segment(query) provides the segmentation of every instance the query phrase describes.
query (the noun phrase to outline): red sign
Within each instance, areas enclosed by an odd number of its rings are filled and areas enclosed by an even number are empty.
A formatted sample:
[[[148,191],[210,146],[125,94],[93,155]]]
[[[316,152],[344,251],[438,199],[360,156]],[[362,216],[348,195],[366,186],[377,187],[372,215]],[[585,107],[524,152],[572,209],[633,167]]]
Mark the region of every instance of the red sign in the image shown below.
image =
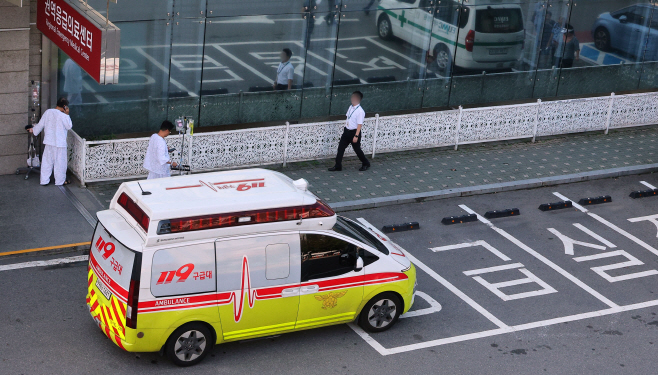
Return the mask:
[[[100,83],[101,79],[101,58],[102,30],[64,0],[37,0],[37,28],[93,78]]]

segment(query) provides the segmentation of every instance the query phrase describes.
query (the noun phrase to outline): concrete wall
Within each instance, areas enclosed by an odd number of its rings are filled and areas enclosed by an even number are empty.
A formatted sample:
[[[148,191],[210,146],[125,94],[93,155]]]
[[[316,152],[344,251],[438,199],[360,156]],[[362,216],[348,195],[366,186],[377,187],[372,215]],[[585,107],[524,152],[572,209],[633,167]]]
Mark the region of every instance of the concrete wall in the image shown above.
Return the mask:
[[[28,97],[29,93],[28,86],[30,75],[30,6],[18,7],[4,0],[0,0],[0,174],[6,174],[13,173],[17,167],[25,166],[26,160],[27,137],[24,128],[27,123]]]

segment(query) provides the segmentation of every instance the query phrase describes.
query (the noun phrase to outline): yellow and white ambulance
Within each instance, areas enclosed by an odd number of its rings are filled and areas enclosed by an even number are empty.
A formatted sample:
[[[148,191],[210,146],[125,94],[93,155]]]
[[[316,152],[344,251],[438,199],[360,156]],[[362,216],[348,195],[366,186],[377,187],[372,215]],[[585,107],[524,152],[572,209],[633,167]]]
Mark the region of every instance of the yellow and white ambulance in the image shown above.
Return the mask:
[[[413,303],[416,285],[416,270],[401,249],[375,228],[340,216],[308,190],[304,179],[294,181],[280,173],[261,169],[249,169],[122,183],[111,202],[110,208],[97,214],[99,220],[92,241],[89,259],[87,304],[92,317],[104,333],[119,347],[130,352],[164,352],[177,366],[193,365],[202,360],[214,344],[277,334],[357,320],[365,330],[376,332],[388,329]]]
[[[454,60],[454,65],[465,69],[496,70],[512,68],[521,58],[524,46],[525,36],[523,16],[519,0],[504,1],[500,0],[418,0],[381,0],[377,13],[376,21],[378,36],[384,39],[399,38],[421,49],[430,51],[433,57],[439,74],[447,77],[451,72]]]

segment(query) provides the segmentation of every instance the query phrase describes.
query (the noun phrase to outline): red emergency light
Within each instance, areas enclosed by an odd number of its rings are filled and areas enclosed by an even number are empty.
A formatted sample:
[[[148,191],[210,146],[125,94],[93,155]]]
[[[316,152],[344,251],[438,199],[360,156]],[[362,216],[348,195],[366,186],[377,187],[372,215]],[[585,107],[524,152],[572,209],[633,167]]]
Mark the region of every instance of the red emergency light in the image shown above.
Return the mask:
[[[336,214],[327,204],[318,199],[313,205],[278,208],[209,215],[165,220],[159,222],[157,234],[162,234],[177,233],[209,229],[246,225],[315,218],[330,217]]]
[[[148,232],[148,227],[150,223],[150,219],[140,207],[131,199],[130,199],[126,193],[122,193],[118,200],[118,204],[128,212],[146,232]]]

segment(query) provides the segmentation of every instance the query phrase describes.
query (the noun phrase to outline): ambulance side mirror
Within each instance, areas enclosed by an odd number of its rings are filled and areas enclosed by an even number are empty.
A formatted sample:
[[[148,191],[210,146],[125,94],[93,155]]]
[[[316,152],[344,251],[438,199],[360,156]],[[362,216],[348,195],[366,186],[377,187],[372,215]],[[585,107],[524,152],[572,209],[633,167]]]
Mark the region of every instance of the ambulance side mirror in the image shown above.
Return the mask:
[[[364,266],[364,262],[362,257],[358,256],[356,260],[356,262],[354,270],[356,272],[358,272],[362,270]]]

